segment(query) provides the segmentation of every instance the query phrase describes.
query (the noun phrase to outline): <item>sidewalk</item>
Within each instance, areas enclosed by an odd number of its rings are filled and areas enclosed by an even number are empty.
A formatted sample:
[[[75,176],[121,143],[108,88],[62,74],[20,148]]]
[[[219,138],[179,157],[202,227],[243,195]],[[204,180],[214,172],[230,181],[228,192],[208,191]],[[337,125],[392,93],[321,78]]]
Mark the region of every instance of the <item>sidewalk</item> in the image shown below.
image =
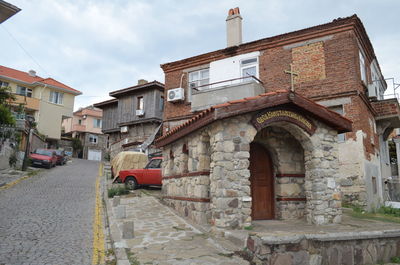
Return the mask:
[[[33,175],[38,174],[34,172],[38,172],[41,170],[39,169],[33,168],[29,168],[28,167],[29,171],[23,171],[17,170],[10,168],[11,169],[6,169],[0,170],[0,189],[4,189],[5,188],[10,187],[15,184],[22,180],[23,180]]]
[[[238,256],[234,256],[232,251],[227,250],[210,237],[207,233],[201,231],[182,218],[178,216],[168,207],[160,203],[155,197],[148,195],[146,191],[138,190],[133,194],[127,196],[129,197],[120,197],[120,206],[112,207],[112,199],[107,199],[106,198],[111,232],[118,261],[117,265],[138,264],[222,264],[226,265],[231,264],[250,264]],[[134,221],[134,239],[122,239],[123,223],[129,221]],[[126,218],[115,218],[120,215],[120,209],[125,207]]]

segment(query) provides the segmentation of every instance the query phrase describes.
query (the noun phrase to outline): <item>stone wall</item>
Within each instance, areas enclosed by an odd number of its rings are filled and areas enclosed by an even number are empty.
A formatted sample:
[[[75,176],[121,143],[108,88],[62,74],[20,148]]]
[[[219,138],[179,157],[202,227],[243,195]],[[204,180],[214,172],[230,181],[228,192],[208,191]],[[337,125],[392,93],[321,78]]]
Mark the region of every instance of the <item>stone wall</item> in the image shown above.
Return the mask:
[[[274,190],[276,198],[275,211],[277,219],[285,220],[290,219],[298,219],[304,217],[305,205],[305,191],[304,186],[305,182],[304,178],[305,176],[304,151],[300,143],[287,131],[278,127],[267,127],[258,133],[255,137],[254,141],[262,144],[269,152],[273,159],[274,169],[275,185]]]
[[[275,172],[280,175],[276,179],[276,198],[285,197],[295,198],[295,201],[278,201],[275,205],[279,210],[276,218],[289,219],[305,217],[309,223],[318,224],[336,223],[341,221],[341,200],[340,187],[338,183],[338,162],[337,135],[336,131],[313,119],[317,129],[314,134],[310,136],[294,124],[284,122],[272,124],[274,128],[257,132],[250,122],[252,114],[247,114],[214,122],[200,130],[164,147],[163,154],[163,192],[167,203],[185,215],[197,221],[206,222],[221,228],[237,228],[251,225],[252,220],[251,215],[252,200],[251,193],[249,163],[251,142],[258,141],[265,144],[270,151],[275,167]],[[207,206],[196,207],[193,201],[206,204]],[[205,177],[209,170],[209,180]]]
[[[200,224],[206,224],[211,222],[210,209],[210,156],[208,155],[210,148],[209,138],[204,130],[193,135],[189,139],[182,140],[169,147],[164,148],[163,155],[163,187],[164,201],[170,206],[184,216],[189,218]]]
[[[110,142],[109,150],[111,159],[115,157],[119,152],[124,151],[132,150],[132,146],[127,147],[123,147],[124,144],[135,142],[143,142],[158,128],[159,124],[155,123],[145,123],[141,124],[129,125],[128,133],[110,133],[109,144]]]
[[[381,264],[390,262],[392,257],[400,256],[400,236],[398,231],[389,235],[383,232],[364,232],[361,234],[353,232],[330,234],[322,234],[296,235],[283,237],[267,237],[251,236],[247,241],[247,249],[255,264],[276,265],[289,265],[302,264],[325,265],[358,265]]]

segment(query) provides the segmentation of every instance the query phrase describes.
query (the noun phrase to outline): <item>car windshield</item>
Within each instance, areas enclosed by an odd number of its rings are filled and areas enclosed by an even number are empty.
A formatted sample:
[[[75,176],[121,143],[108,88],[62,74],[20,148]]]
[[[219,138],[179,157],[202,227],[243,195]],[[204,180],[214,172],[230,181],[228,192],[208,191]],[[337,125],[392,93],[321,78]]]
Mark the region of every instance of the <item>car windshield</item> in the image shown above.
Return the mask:
[[[150,161],[146,167],[147,168],[161,168],[161,164],[162,160],[160,159],[154,159]]]
[[[37,154],[49,156],[52,156],[52,151],[48,150],[40,149],[38,149],[34,152]]]
[[[55,150],[56,154],[60,156],[64,155],[63,154],[62,152],[64,151],[60,150]]]

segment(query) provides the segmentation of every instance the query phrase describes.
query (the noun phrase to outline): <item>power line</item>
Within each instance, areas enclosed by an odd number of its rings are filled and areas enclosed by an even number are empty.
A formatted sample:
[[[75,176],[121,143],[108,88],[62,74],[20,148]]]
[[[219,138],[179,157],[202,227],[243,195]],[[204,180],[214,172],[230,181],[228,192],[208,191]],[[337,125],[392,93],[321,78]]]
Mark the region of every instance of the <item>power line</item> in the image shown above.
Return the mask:
[[[45,72],[47,76],[50,76],[46,70],[36,61],[32,55],[30,55],[30,54],[14,36],[11,32],[7,30],[5,26],[1,24],[2,27],[9,35],[18,45],[33,62],[37,65]]]

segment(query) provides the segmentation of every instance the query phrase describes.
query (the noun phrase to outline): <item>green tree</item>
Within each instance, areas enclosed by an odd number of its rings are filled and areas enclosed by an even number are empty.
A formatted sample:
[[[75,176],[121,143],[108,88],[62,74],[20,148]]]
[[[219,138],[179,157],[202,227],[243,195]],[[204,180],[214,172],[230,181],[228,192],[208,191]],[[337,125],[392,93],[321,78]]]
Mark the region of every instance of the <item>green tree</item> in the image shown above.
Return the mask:
[[[81,140],[78,138],[72,138],[72,147],[75,154],[75,155],[79,155],[78,154],[83,148],[83,146]]]
[[[15,100],[15,98],[11,93],[11,89],[8,87],[0,87],[0,125],[6,124],[11,125],[15,124],[15,120],[11,112],[9,101],[14,100]]]

